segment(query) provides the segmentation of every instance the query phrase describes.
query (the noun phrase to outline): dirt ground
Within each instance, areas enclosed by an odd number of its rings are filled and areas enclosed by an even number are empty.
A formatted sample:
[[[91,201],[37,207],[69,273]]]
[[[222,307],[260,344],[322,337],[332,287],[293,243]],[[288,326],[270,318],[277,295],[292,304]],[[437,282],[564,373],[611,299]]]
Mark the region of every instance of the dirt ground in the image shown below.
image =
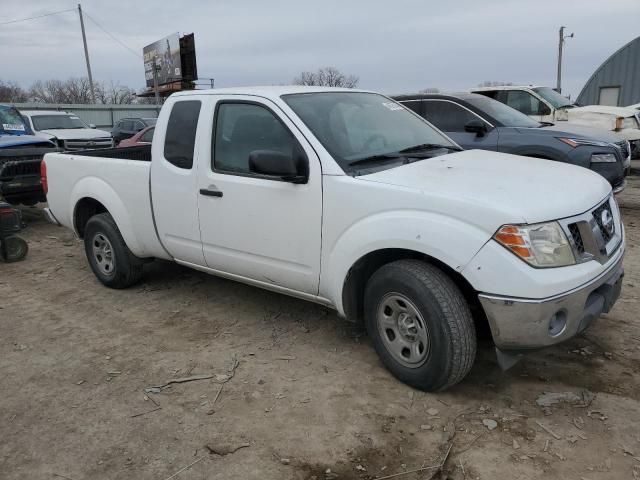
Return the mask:
[[[23,209],[29,227],[22,233],[31,246],[26,261],[0,265],[0,479],[13,479],[332,479],[398,478],[404,480],[439,478],[461,479],[640,479],[640,268],[640,177],[632,177],[620,200],[627,231],[626,273],[622,296],[611,313],[602,317],[586,334],[567,343],[530,355],[507,373],[499,371],[490,343],[482,343],[472,372],[460,385],[442,394],[427,394],[398,383],[380,364],[367,337],[360,337],[331,311],[318,306],[203,274],[164,261],[149,264],[142,284],[121,292],[102,287],[88,268],[82,245],[70,231],[47,224],[39,208]],[[586,388],[596,396],[588,406],[563,403],[542,409],[535,401],[543,392],[574,392],[581,395]],[[197,374],[214,377],[178,384],[145,395],[145,388]],[[441,464],[446,456],[443,470],[408,471]]]

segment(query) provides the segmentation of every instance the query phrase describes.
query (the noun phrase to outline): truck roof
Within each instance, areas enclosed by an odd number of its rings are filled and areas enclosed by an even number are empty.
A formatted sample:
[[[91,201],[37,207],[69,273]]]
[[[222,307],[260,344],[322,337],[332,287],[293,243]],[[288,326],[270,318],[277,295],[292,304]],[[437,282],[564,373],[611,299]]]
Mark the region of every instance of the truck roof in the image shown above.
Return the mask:
[[[503,86],[480,87],[470,89],[472,92],[479,91],[505,90],[516,89],[529,89],[542,88],[542,86],[536,85],[501,85]]]
[[[312,93],[323,92],[359,92],[374,93],[364,90],[357,89],[315,86],[305,86],[285,85],[283,86],[264,86],[242,87],[236,87],[196,90],[185,91],[176,93],[172,96],[214,95],[248,95],[259,96],[273,99],[288,94]]]
[[[20,110],[20,113],[26,115],[40,115],[38,114],[47,115],[70,115],[70,113],[65,111],[49,110]]]

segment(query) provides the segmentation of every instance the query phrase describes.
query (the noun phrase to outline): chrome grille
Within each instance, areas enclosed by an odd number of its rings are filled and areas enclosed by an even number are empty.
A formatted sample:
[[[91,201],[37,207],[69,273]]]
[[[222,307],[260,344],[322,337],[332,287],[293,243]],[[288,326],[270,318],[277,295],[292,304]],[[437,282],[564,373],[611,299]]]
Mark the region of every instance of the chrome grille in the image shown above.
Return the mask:
[[[612,212],[610,202],[607,201],[591,212],[599,228],[605,243],[605,244],[609,242],[615,233],[615,223]]]
[[[623,160],[627,159],[628,156],[629,158],[630,152],[629,144],[625,139],[624,141],[618,142],[614,145],[620,150]]]
[[[585,251],[584,246],[582,239],[581,233],[580,233],[578,225],[575,223],[573,223],[568,225],[569,230],[573,241],[575,250],[580,254],[584,254]]]
[[[580,215],[563,219],[558,221],[563,228],[572,247],[576,260],[580,263],[592,260],[605,264],[618,249],[622,243],[623,233],[618,209],[614,205],[615,200],[610,196],[594,208]]]
[[[64,140],[64,148],[67,150],[84,150],[88,149],[113,148],[113,139],[109,137],[103,137],[105,138],[85,139],[76,139]]]

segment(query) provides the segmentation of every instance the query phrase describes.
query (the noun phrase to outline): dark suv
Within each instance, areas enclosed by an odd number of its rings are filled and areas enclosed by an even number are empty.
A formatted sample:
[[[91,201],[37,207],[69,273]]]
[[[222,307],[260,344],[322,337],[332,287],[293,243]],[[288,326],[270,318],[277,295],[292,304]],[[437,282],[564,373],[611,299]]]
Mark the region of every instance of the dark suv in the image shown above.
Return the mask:
[[[467,93],[451,94],[427,94],[394,96],[394,98],[444,132],[465,149],[483,149],[565,162],[588,168],[600,174],[610,182],[616,194],[623,190],[626,182],[625,177],[630,167],[630,151],[628,142],[622,141],[611,132],[573,124],[563,123],[562,127],[549,123],[540,123],[514,109],[483,95]]]
[[[114,139],[116,145],[123,140],[131,137],[140,131],[147,127],[156,125],[157,118],[124,118],[117,121],[112,130],[112,136]]]

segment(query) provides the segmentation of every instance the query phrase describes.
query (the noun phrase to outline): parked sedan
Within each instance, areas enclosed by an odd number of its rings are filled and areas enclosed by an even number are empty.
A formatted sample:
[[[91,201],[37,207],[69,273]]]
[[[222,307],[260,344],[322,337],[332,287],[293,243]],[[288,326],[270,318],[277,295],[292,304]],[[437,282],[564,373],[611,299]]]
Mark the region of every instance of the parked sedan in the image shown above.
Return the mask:
[[[396,99],[443,131],[465,149],[484,149],[565,162],[589,168],[605,177],[617,193],[624,189],[626,175],[630,167],[630,149],[627,141],[621,141],[611,132],[563,122],[561,126],[536,121],[514,109],[490,98],[477,94],[462,93],[458,94],[426,94],[395,97]]]
[[[152,141],[155,128],[155,126],[149,126],[137,133],[133,136],[129,138],[122,140],[118,145],[118,147],[130,147],[135,146],[150,145]]]
[[[117,121],[111,132],[116,144],[123,140],[131,137],[145,128],[149,126],[155,126],[157,118],[124,118]]]

